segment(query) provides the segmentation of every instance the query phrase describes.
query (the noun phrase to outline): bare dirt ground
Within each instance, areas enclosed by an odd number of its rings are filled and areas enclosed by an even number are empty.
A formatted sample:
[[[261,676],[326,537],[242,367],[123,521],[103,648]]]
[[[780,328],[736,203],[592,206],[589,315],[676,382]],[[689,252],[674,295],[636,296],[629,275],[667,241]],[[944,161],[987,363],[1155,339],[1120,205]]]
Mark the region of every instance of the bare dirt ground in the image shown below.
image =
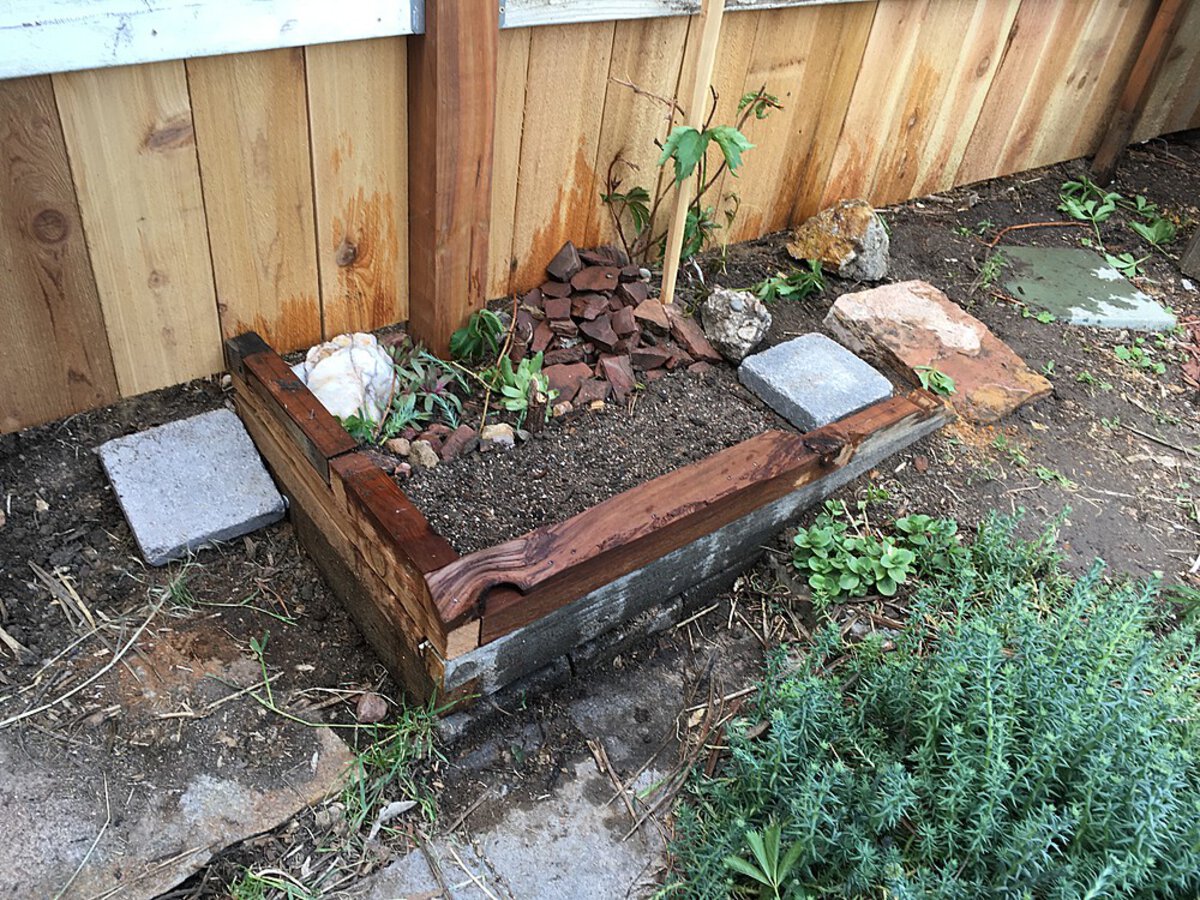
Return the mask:
[[[1166,367],[1162,375],[1129,366],[1113,353],[1137,336],[1040,322],[1003,292],[1003,277],[988,281],[989,242],[1004,225],[1062,219],[1056,208],[1060,183],[1085,171],[1078,161],[958,190],[885,210],[892,237],[892,280],[927,279],[978,317],[1055,385],[1054,395],[994,427],[951,425],[846,489],[846,496],[862,495],[869,483],[888,492],[873,516],[923,512],[956,518],[969,530],[990,510],[1027,510],[1028,528],[1065,514],[1062,535],[1077,567],[1102,556],[1115,570],[1193,582],[1200,544],[1200,394],[1184,377],[1186,332],[1146,344]],[[430,765],[421,776],[438,800],[438,828],[482,832],[517,807],[534,811],[603,746],[614,776],[630,780],[647,761],[670,772],[693,736],[711,721],[710,699],[727,708],[753,679],[764,646],[803,635],[810,609],[790,598],[784,538],[728,595],[693,622],[642,641],[567,684],[514,692],[478,709],[473,726],[445,746],[446,761]],[[81,635],[80,613],[58,594],[72,588],[94,618],[117,623],[105,636],[115,646],[183,568],[145,569],[91,449],[108,438],[213,408],[226,401],[217,382],[196,382],[0,439],[0,624],[26,651],[0,646],[0,717],[58,696],[97,668],[97,644],[69,647]],[[190,603],[170,602],[171,617],[155,624],[154,638],[171,652],[170,668],[257,664],[248,641],[270,630],[267,658],[277,698],[297,699],[325,721],[349,722],[358,691],[398,694],[283,522],[220,550],[202,552],[187,568]],[[217,748],[233,740],[266,778],[289,773],[312,749],[306,738],[285,735],[247,698],[227,704],[245,718],[224,721],[160,719],[161,707],[121,703],[121,691],[146,694],[133,672],[119,666],[89,690],[17,725],[24,763],[49,766],[66,760],[167,789],[192,775],[170,740]],[[1173,260],[1200,221],[1200,137],[1186,135],[1133,149],[1112,186],[1126,195],[1144,194],[1180,223],[1178,242],[1147,260],[1137,285],[1173,308],[1185,326],[1200,320],[1200,292],[1187,288]],[[278,868],[300,880],[323,864],[322,850],[340,841],[339,808],[326,803],[222,852],[167,897],[221,897],[246,868]],[[743,288],[790,264],[779,235],[705,256],[705,281]],[[831,279],[825,294],[806,303],[776,306],[771,342],[816,329],[836,297],[859,286]],[[404,853],[425,824],[406,819],[364,855],[349,859],[343,889]],[[1009,232],[1013,243],[1074,246],[1086,229],[1050,228]],[[1116,227],[1103,235],[1111,250],[1143,253],[1135,235]],[[635,894],[656,875],[652,864],[623,883]],[[170,702],[210,703],[190,685]],[[56,593],[28,564],[40,566],[59,586]]]

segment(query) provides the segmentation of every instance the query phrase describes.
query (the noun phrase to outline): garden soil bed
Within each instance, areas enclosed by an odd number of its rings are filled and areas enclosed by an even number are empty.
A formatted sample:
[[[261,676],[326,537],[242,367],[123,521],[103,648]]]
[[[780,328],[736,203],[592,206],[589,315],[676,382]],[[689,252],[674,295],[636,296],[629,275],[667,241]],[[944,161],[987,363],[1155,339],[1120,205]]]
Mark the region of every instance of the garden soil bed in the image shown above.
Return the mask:
[[[791,429],[738,382],[734,369],[716,365],[704,373],[681,371],[664,375],[633,396],[626,406],[610,403],[600,411],[584,409],[551,421],[541,430],[510,450],[468,454],[428,470],[417,470],[399,485],[435,528],[462,554],[484,549],[546,525],[558,523],[628,489],[702,459],[771,428]]]

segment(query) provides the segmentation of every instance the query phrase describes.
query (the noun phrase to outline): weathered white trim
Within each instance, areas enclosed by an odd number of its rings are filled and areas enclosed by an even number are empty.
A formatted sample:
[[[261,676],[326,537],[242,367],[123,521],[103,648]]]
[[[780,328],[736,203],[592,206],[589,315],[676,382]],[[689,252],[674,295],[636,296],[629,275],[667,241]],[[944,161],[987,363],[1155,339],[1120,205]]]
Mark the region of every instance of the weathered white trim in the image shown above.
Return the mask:
[[[0,79],[56,72],[420,33],[424,30],[424,0],[0,0]],[[503,28],[694,14],[699,10],[700,0],[498,0]],[[843,2],[861,2],[857,0],[728,0],[730,11]]]
[[[413,6],[408,0],[0,0],[0,78],[104,67],[414,33]],[[417,0],[418,25],[423,5]]]

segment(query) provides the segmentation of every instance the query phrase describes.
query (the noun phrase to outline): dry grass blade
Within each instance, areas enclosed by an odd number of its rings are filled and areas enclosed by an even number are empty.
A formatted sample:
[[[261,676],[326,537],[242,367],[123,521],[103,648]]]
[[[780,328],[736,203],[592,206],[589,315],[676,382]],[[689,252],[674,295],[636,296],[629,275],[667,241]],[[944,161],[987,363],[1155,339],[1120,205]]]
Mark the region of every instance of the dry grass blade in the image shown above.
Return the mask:
[[[106,817],[98,833],[81,861],[67,881],[55,896],[54,900],[60,900],[66,893],[85,866],[109,827],[112,819],[107,779],[106,774],[103,778],[103,785],[106,813]]]
[[[0,626],[0,640],[13,654],[15,658],[20,659],[21,655],[29,651]]]
[[[37,577],[47,588],[63,609],[66,616],[73,628],[80,628],[85,623],[93,629],[97,627],[91,612],[75,590],[70,578],[56,568],[53,577],[37,564],[29,560],[28,565]]]

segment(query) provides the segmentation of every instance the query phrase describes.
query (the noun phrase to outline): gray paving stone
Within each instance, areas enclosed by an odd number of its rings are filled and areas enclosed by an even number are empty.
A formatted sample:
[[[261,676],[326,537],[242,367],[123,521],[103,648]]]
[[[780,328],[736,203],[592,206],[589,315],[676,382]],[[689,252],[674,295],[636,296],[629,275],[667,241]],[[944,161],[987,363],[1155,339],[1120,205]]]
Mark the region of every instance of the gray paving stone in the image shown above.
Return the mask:
[[[1006,290],[1035,311],[1047,310],[1062,321],[1081,326],[1146,331],[1165,331],[1175,328],[1176,316],[1139,289],[1095,252],[1086,249],[1001,246],[1000,252],[1008,264],[1009,277],[1005,284]]]
[[[800,430],[811,430],[841,419],[892,395],[892,385],[886,377],[836,342],[819,333],[811,333],[788,341],[745,359],[738,369],[740,381]]]
[[[232,411],[221,409],[107,442],[96,450],[147,563],[158,566],[215,542],[233,539],[281,519],[286,507],[240,420]]]

